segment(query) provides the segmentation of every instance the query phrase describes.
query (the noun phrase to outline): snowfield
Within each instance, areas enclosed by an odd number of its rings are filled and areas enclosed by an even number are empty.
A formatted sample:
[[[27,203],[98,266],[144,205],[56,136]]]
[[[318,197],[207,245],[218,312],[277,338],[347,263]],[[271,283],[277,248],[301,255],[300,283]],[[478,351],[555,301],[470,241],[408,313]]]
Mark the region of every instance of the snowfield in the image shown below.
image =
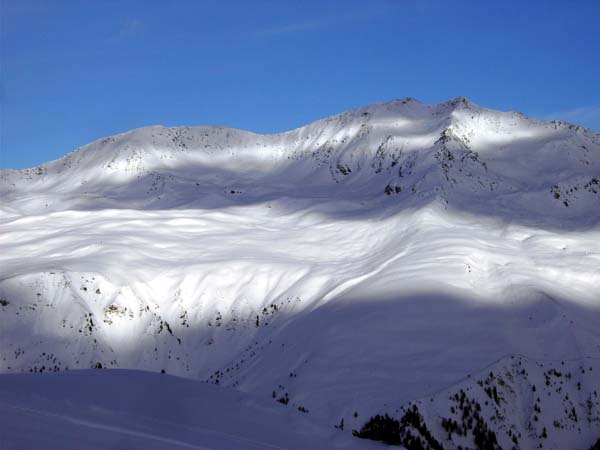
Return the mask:
[[[491,111],[460,98],[431,106],[407,98],[350,111],[284,134],[262,135],[220,127],[144,128],[91,143],[60,159],[29,170],[0,170],[0,372],[0,415],[11,418],[0,439],[6,448],[380,448],[384,445],[350,436],[374,415],[387,413],[399,419],[416,404],[428,431],[443,448],[589,449],[600,435],[600,135],[572,124],[534,121],[518,113]],[[493,431],[497,447],[483,447],[477,440],[476,428]],[[411,425],[413,432],[434,448],[419,425]],[[147,391],[156,401],[137,405]],[[156,428],[145,421],[162,420]],[[93,368],[130,369],[76,371]]]
[[[171,376],[139,371],[117,370],[102,373],[83,370],[66,372],[59,374],[3,375],[0,391],[0,410],[3,420],[0,448],[75,450],[92,448],[117,450],[148,449],[191,449],[204,450],[219,449],[284,450],[316,448],[372,449],[379,448],[374,443],[368,445],[334,429],[320,426],[306,414],[299,414],[279,403],[273,404],[268,400],[258,401],[242,393]]]

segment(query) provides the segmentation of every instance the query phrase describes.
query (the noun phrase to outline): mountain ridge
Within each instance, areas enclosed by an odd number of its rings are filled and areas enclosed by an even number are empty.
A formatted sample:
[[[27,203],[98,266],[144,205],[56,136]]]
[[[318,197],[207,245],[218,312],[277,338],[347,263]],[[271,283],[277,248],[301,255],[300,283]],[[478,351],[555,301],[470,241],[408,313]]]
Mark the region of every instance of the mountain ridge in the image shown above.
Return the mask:
[[[205,207],[207,202],[228,203],[261,202],[270,197],[292,196],[299,189],[310,198],[358,197],[381,204],[383,196],[399,196],[405,205],[418,201],[408,197],[439,198],[445,202],[472,204],[475,197],[485,203],[495,202],[506,218],[516,209],[519,216],[547,214],[552,226],[584,220],[591,204],[598,204],[598,185],[600,136],[588,130],[555,122],[534,122],[517,113],[500,113],[484,109],[460,97],[437,105],[427,105],[408,99],[366,106],[317,121],[289,132],[265,135],[220,127],[148,127],[95,141],[58,160],[30,169],[0,172],[2,195],[10,201],[17,191],[29,190],[44,201],[44,207],[61,210],[61,198],[69,198],[64,208],[85,208],[93,203],[120,208],[149,207],[153,209]],[[527,200],[527,205],[507,206],[515,193],[536,196],[536,201]],[[543,208],[531,211],[534,203],[543,204]],[[540,167],[533,177],[531,165]],[[594,214],[592,225],[600,219]],[[126,198],[133,192],[136,200]]]
[[[399,105],[417,105],[422,110],[429,110],[434,116],[463,109],[472,109],[478,112],[491,112],[508,115],[513,115],[527,120],[534,123],[551,125],[555,127],[564,127],[578,131],[582,130],[591,135],[599,135],[593,130],[564,121],[556,120],[540,120],[532,119],[522,113],[515,111],[505,111],[501,112],[479,106],[466,98],[460,96],[453,99],[434,104],[427,104],[410,97],[375,103],[341,112],[300,126],[291,130],[271,133],[258,133],[250,130],[220,125],[167,126],[159,124],[140,127],[100,138],[77,148],[62,157],[29,168],[19,169],[1,168],[2,171],[12,171],[16,172],[33,170],[45,165],[59,161],[88,147],[119,138],[123,138],[153,130],[167,130],[176,131],[194,129],[200,131],[229,131],[235,133],[253,135],[259,137],[276,137],[290,135],[311,127],[316,127],[320,125],[325,125],[335,120],[353,118],[364,118],[365,113],[371,114],[392,108]]]
[[[525,448],[541,444],[559,450],[563,442],[574,441],[583,450],[598,432],[597,377],[575,375],[576,362],[571,363],[567,400],[560,389],[560,379],[538,365],[553,360],[553,370],[570,360],[593,361],[600,357],[600,304],[600,228],[600,139],[586,130],[550,122],[532,122],[518,114],[477,109],[461,99],[437,108],[398,102],[331,118],[285,134],[268,137],[220,129],[145,129],[120,141],[101,141],[38,170],[0,171],[0,373],[41,372],[96,368],[118,368],[162,372],[236,390],[303,415],[329,429],[345,420],[345,433],[361,429],[372,415],[387,413],[398,415],[416,400],[430,431],[450,449],[472,444],[472,427],[449,440],[441,418],[456,420],[445,398],[468,388],[485,413],[485,427],[492,427],[504,447],[517,433]],[[511,369],[510,355],[522,355],[525,371],[536,371],[536,383],[553,376],[548,406],[526,393],[528,378]],[[482,370],[508,372],[503,384],[492,384],[507,402],[488,397]],[[590,421],[573,421],[571,408]],[[542,417],[535,408],[549,409]]]

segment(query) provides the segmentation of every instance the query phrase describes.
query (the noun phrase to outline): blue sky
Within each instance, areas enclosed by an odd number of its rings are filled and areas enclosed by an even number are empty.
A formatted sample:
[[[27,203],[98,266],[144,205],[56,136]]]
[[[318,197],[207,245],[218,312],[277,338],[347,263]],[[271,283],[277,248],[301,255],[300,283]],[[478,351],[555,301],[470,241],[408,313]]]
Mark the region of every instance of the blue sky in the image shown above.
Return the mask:
[[[190,125],[219,124],[261,132],[284,131],[341,111],[371,103],[410,96],[429,104],[462,95],[483,106],[504,110],[516,110],[535,117],[563,119],[600,129],[600,1],[467,1],[429,0],[249,1],[1,0],[0,106],[0,167],[30,167],[58,157],[97,138],[148,125]]]

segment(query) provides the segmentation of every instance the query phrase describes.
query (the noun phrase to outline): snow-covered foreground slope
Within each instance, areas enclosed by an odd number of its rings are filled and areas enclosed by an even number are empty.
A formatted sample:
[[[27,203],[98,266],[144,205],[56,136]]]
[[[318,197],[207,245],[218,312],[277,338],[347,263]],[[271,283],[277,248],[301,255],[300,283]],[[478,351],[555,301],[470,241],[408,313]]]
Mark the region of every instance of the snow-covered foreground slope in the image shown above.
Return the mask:
[[[220,450],[240,449],[259,450],[285,450],[315,448],[336,448],[351,449],[376,448],[376,445],[365,446],[348,436],[314,422],[309,415],[296,414],[281,404],[273,405],[264,401],[260,402],[242,393],[171,376],[137,371],[120,371],[100,372],[88,370],[60,374],[22,375],[0,375],[0,416],[2,420],[0,431],[0,448],[63,450],[98,449],[124,450],[177,449]]]
[[[342,436],[360,427],[375,413],[393,412],[417,399],[435,399],[421,409],[434,435],[449,449],[468,443],[449,439],[441,424],[449,392],[470,388],[482,406],[486,392],[476,381],[486,379],[490,368],[511,374],[510,391],[495,403],[506,420],[485,419],[504,448],[564,448],[565,442],[586,450],[600,434],[595,391],[600,392],[600,377],[572,375],[568,401],[563,392],[548,391],[549,402],[534,425],[546,424],[546,436],[529,423],[535,403],[525,392],[534,376],[517,375],[511,357],[518,357],[530,374],[567,364],[574,375],[578,366],[595,367],[600,354],[600,136],[588,130],[562,123],[532,121],[519,114],[489,111],[462,99],[431,106],[406,99],[344,113],[288,133],[265,136],[222,128],[146,128],[95,142],[62,159],[26,171],[0,171],[2,202],[0,229],[0,368],[3,372],[56,371],[94,367],[150,370],[234,388],[280,411],[282,407],[328,430],[343,422]],[[581,420],[574,426],[553,426],[569,400]],[[522,437],[515,445],[507,430]]]

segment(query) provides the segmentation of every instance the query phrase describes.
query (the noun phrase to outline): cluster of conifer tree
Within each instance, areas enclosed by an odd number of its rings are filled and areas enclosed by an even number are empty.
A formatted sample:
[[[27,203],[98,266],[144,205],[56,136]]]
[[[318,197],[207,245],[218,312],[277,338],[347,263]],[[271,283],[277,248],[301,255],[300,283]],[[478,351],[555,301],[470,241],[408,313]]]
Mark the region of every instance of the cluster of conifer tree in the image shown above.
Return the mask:
[[[389,445],[401,445],[410,450],[443,450],[443,446],[437,441],[428,428],[417,406],[414,404],[404,412],[400,421],[386,414],[373,416],[359,431],[353,431],[353,435],[362,438],[382,441]],[[463,390],[462,390],[450,399],[457,403],[457,408],[452,407],[451,410],[459,416],[458,420],[451,418],[442,418],[441,426],[448,433],[447,440],[453,440],[453,434],[463,437],[472,436],[474,446],[478,450],[503,450],[498,443],[495,432],[490,429],[481,414],[481,407],[477,401],[469,399]],[[600,450],[600,448],[593,448],[590,450]]]
[[[427,427],[416,405],[414,405],[408,409],[400,420],[396,420],[387,414],[374,416],[358,431],[354,430],[352,435],[362,438],[382,441],[390,445],[402,445],[408,450],[444,450],[440,443],[435,439]]]

